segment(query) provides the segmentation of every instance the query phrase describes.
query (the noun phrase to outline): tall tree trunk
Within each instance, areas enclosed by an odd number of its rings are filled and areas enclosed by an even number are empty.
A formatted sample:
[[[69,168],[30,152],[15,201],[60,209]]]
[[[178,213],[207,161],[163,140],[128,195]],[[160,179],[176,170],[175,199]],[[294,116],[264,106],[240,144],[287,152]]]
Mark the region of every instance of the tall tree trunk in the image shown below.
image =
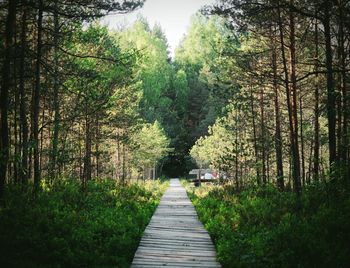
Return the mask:
[[[43,98],[42,107],[41,116],[41,120],[38,121],[41,121],[40,133],[40,137],[39,150],[39,167],[40,173],[42,172],[43,168],[42,169],[43,163],[43,157],[44,139],[44,121],[45,123],[46,100],[47,99]]]
[[[79,151],[79,177],[82,183],[84,183],[83,165],[83,152],[82,146],[83,148],[82,142],[83,138],[82,137],[82,127],[80,121],[79,123],[79,128],[78,126],[79,131],[78,133]]]
[[[54,9],[55,7],[54,14],[54,38],[53,43],[54,41],[54,80],[53,97],[54,119],[53,135],[52,142],[51,162],[50,165],[50,177],[51,179],[55,178],[57,173],[56,169],[56,165],[58,153],[59,134],[60,122],[60,116],[59,93],[59,54],[58,56],[59,50],[58,51],[59,41],[59,27],[58,4],[58,0],[55,0]]]
[[[278,23],[280,36],[281,50],[283,64],[284,80],[286,91],[288,114],[290,133],[290,139],[292,156],[291,159],[292,159],[290,167],[292,168],[292,172],[293,182],[295,183],[294,188],[296,192],[300,192],[300,187],[298,187],[298,180],[300,183],[300,171],[299,156],[296,144],[295,143],[295,138],[294,119],[292,106],[291,101],[291,97],[289,85],[289,72],[288,70],[285,49],[285,43],[284,38],[283,25],[280,8],[278,8]]]
[[[122,180],[123,184],[125,183],[126,179],[126,155],[125,142],[123,142],[122,145],[122,161],[123,159],[122,166]]]
[[[300,169],[299,141],[298,136],[298,119],[297,114],[298,100],[297,93],[296,70],[296,65],[295,32],[295,19],[294,14],[291,9],[289,12],[290,32],[290,59],[291,81],[292,103],[292,110],[293,132],[293,152],[294,150],[293,159],[293,172],[294,174],[293,179],[294,189],[298,194],[301,190]],[[294,4],[294,0],[289,1],[292,7]]]
[[[35,189],[37,190],[39,186],[40,182],[40,177],[39,154],[39,119],[40,99],[41,83],[40,79],[41,73],[42,44],[43,12],[43,0],[39,0],[38,3],[39,4],[38,9],[37,34],[36,62],[35,71],[35,85],[33,95],[33,140],[34,146],[33,150],[34,162],[34,181]]]
[[[309,149],[308,165],[308,172],[306,178],[306,182],[309,186],[311,182],[312,167],[313,163],[312,159],[313,155],[314,140],[311,139],[310,150]]]
[[[349,144],[348,129],[349,112],[348,101],[348,96],[346,80],[347,79],[346,68],[346,54],[345,50],[344,23],[344,0],[339,0],[338,8],[339,14],[339,53],[341,73],[341,79],[340,83],[341,87],[341,91],[343,96],[343,104],[342,102],[343,110],[343,124],[342,129],[343,131],[340,143],[341,143],[340,154],[342,162],[345,166],[348,166],[349,174],[346,175],[346,170],[344,175],[350,179],[350,163],[348,163]]]
[[[239,187],[239,180],[238,171],[239,173],[238,166],[238,160],[239,156],[238,147],[238,136],[239,132],[238,127],[238,109],[236,106],[235,117],[235,178],[236,188],[238,191]]]
[[[291,188],[292,172],[293,174],[292,167],[293,164],[292,163],[293,159],[291,158],[293,158],[291,153],[289,155],[289,166],[288,181],[288,185],[287,189],[290,190]],[[290,147],[290,152],[291,152],[291,148]]]
[[[87,108],[86,107],[85,126],[85,148],[84,167],[83,186],[84,190],[85,189],[87,181],[91,180],[91,124],[89,116],[87,112]]]
[[[33,178],[33,149],[31,148],[29,148],[28,163],[28,178],[31,179]],[[33,139],[33,135],[32,131],[31,131],[29,140],[32,141]],[[31,126],[33,125],[32,122],[33,122],[31,117]]]
[[[258,167],[258,155],[257,138],[255,117],[254,108],[254,99],[252,85],[252,81],[250,84],[250,90],[251,106],[251,110],[253,125],[253,130],[254,148],[255,158],[255,162],[256,168],[255,166],[256,172],[258,186],[259,185],[261,184],[259,168]]]
[[[284,190],[284,183],[283,164],[282,145],[281,124],[280,113],[279,94],[278,90],[277,69],[277,59],[275,43],[274,41],[274,46],[272,51],[272,55],[273,77],[273,84],[275,99],[274,97],[275,111],[275,123],[276,127],[275,132],[275,141],[276,155],[277,181],[277,185],[280,190]]]
[[[15,59],[13,67],[14,83],[13,87],[15,91],[14,115],[14,123],[13,127],[14,131],[13,130],[14,138],[14,148],[13,169],[13,179],[16,184],[20,183],[19,182],[19,176],[18,172],[20,167],[18,159],[19,159],[20,155],[20,140],[18,128],[18,111],[20,96],[19,91],[17,88],[17,71],[16,64],[17,66],[17,62]],[[17,44],[17,40],[16,36],[17,34],[15,31],[14,36],[14,43]],[[15,46],[14,51],[14,55],[17,55],[17,46]]]
[[[4,56],[2,70],[2,82],[0,96],[0,131],[1,135],[0,148],[0,199],[3,198],[4,187],[7,175],[8,162],[9,152],[9,145],[8,122],[8,109],[10,82],[10,71],[12,54],[13,44],[13,38],[16,19],[16,8],[17,0],[10,0],[8,6],[8,12],[6,20],[5,36],[4,41]]]
[[[120,180],[121,178],[120,169],[121,171],[121,164],[120,166],[121,161],[120,144],[120,140],[119,129],[117,129],[117,146],[116,155],[117,159],[116,160],[116,176],[117,180]]]
[[[264,95],[263,86],[259,86],[261,87],[260,92],[260,113],[261,119],[260,123],[261,129],[261,138],[262,158],[262,178],[263,184],[266,184],[267,180],[266,173],[266,150],[265,131],[265,122],[264,99]]]
[[[270,154],[271,154],[270,150],[267,151],[266,162],[266,170],[267,178],[267,182],[270,183]]]
[[[335,109],[336,99],[334,87],[333,68],[333,62],[332,57],[333,57],[331,36],[330,19],[331,1],[325,1],[325,6],[323,24],[324,28],[325,44],[326,64],[327,74],[327,100],[326,104],[327,108],[328,130],[329,150],[329,160],[331,179],[335,179],[335,175],[334,173],[335,169],[334,165],[337,164],[336,139],[336,116]]]
[[[299,103],[300,109],[299,107],[300,119],[300,133],[301,151],[301,174],[303,186],[305,186],[305,170],[306,172],[305,164],[305,143],[304,136],[303,117],[303,108],[302,101],[302,97],[300,94],[299,99]]]
[[[319,74],[318,76],[319,64],[319,49],[318,28],[318,22],[316,19],[315,26],[315,68],[316,76],[315,78],[316,82],[314,91],[315,101],[314,113],[315,118],[314,133],[314,142],[315,142],[314,146],[313,167],[313,175],[314,181],[318,181],[319,179],[319,160],[320,158],[319,153],[320,149],[319,136],[319,128],[320,130],[319,121]]]
[[[336,76],[338,80],[336,84],[337,84],[337,91],[335,92],[336,96],[336,136],[337,152],[338,152],[337,156],[337,160],[340,164],[341,160],[341,152],[340,154],[342,147],[342,118],[343,114],[342,99],[342,93],[341,76],[341,72],[339,72]],[[339,48],[338,46],[338,61],[339,59]],[[337,63],[340,65],[340,62]],[[340,168],[340,166],[337,167]]]
[[[96,177],[99,177],[100,175],[100,153],[99,149],[100,139],[100,132],[99,119],[97,115],[96,122],[96,154]]]

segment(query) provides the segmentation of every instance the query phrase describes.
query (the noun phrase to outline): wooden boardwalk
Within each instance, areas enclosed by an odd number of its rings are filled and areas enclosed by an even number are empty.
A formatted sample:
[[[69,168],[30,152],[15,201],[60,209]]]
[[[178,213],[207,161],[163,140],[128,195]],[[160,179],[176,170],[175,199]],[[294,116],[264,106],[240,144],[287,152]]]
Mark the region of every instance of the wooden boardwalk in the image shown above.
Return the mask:
[[[209,267],[222,267],[216,260],[216,253],[210,237],[199,220],[193,205],[187,196],[186,191],[178,179],[171,179],[170,186],[165,193],[157,209],[145,231],[142,239],[136,253],[131,267],[137,268],[142,267],[200,267],[204,268]]]

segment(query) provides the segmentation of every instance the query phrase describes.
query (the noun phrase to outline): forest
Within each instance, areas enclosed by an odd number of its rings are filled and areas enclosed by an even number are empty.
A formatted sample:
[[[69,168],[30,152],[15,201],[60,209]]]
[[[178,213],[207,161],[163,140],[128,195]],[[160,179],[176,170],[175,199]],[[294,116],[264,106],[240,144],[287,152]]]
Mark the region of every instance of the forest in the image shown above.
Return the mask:
[[[350,261],[350,1],[344,0],[221,0],[205,6],[192,16],[187,32],[171,55],[166,34],[159,23],[152,25],[141,15],[132,25],[111,29],[100,21],[110,14],[125,14],[141,9],[146,0],[5,0],[0,3],[0,267],[129,267],[143,233],[168,185],[168,178],[181,178],[200,218],[215,244],[218,260],[223,267],[348,267]],[[196,187],[187,179],[190,169],[208,169],[217,170],[221,177],[214,183]]]

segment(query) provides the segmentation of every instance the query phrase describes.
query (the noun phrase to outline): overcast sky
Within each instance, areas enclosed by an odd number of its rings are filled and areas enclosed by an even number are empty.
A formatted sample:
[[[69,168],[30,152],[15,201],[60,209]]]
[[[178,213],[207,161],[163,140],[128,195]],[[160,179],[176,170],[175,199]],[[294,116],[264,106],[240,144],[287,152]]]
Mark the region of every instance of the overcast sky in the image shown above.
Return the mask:
[[[106,17],[102,22],[112,28],[117,28],[121,25],[131,25],[137,18],[139,14],[146,18],[152,27],[155,23],[159,23],[166,34],[172,55],[173,55],[174,50],[185,33],[189,25],[191,16],[199,10],[204,5],[212,4],[216,0],[146,0],[146,1],[143,7],[132,13],[123,15],[111,15]]]

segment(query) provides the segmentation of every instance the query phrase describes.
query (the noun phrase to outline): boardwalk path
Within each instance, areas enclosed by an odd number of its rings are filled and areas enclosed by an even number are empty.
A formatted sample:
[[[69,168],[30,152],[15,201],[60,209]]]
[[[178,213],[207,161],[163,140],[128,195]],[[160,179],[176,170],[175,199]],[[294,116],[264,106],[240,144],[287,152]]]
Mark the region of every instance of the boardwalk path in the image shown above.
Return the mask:
[[[185,189],[181,185],[179,179],[171,179],[170,186],[165,193],[157,209],[145,231],[131,266],[135,268],[140,267],[200,267],[204,268],[209,267],[222,267],[216,260],[215,249],[209,236],[202,224],[198,219],[193,205],[187,196]]]

